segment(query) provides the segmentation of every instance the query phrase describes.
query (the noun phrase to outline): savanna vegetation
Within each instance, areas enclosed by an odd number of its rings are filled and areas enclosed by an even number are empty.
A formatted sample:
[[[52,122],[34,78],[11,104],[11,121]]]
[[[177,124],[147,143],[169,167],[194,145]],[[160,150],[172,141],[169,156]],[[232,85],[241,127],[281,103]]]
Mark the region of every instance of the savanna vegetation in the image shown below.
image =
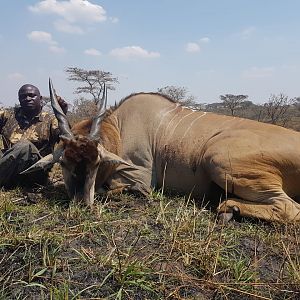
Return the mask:
[[[136,198],[126,194],[99,198],[93,211],[74,203],[68,203],[67,196],[61,183],[52,177],[52,185],[37,188],[29,193],[23,190],[0,191],[0,299],[300,299],[300,225],[290,225],[268,224],[250,220],[238,220],[225,225],[216,222],[216,215],[188,198],[172,197],[164,195],[162,191],[155,192],[148,198]]]
[[[175,299],[300,299],[300,224],[288,224],[266,223],[249,219],[238,219],[228,224],[219,223],[214,212],[201,204],[201,199],[195,200],[167,194],[165,190],[153,191],[148,199],[126,194],[104,196],[99,194],[93,211],[69,200],[64,189],[60,169],[55,166],[50,175],[49,184],[31,189],[0,190],[0,300],[13,299]],[[220,97],[221,102],[212,104],[199,104],[193,96],[189,95],[187,89],[170,86],[159,89],[182,103],[194,108],[250,118],[299,129],[299,101],[283,94],[273,95],[262,105],[253,104],[246,95],[235,95],[227,94]],[[69,115],[72,122],[90,115],[95,109],[96,97],[88,89],[92,84],[99,89],[103,88],[103,76],[108,79],[112,89],[117,81],[110,73],[84,73],[92,77],[81,77],[86,70],[68,67],[68,76],[75,76],[85,89],[78,89],[76,93],[91,96],[77,99]]]

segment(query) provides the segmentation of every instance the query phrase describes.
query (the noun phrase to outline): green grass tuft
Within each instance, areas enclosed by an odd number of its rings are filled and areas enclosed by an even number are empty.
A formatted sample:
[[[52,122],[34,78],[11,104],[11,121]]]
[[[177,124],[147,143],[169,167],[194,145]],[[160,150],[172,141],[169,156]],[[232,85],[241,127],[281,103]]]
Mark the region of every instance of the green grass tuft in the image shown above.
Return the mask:
[[[34,199],[25,195],[22,190],[0,191],[0,299],[190,299],[300,299],[300,225],[282,225],[251,221],[233,222],[224,226],[217,224],[215,214],[196,205],[193,201],[177,197],[171,198],[159,192],[153,192],[149,199],[137,198],[125,194],[99,200],[92,211],[76,203],[66,204],[67,197],[62,190],[41,188]]]

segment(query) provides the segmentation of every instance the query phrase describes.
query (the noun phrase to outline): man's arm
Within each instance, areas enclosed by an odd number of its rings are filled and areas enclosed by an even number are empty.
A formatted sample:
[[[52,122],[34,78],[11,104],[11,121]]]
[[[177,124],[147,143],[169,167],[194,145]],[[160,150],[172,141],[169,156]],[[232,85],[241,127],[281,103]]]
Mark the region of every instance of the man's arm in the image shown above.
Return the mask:
[[[49,141],[52,146],[53,148],[55,144],[59,142],[59,137],[60,131],[59,131],[57,119],[54,117],[52,120],[50,127],[50,134]],[[61,97],[57,95],[56,95],[58,102],[64,113],[65,114],[67,114],[68,110],[68,103]]]
[[[2,134],[2,130],[6,123],[8,119],[8,112],[5,110],[0,110],[0,134]]]
[[[64,113],[65,114],[67,114],[68,110],[68,103],[61,97],[57,95],[56,95],[58,102]]]
[[[3,150],[9,148],[9,144],[5,136],[3,136],[3,129],[7,122],[8,118],[8,112],[5,110],[0,110],[0,150]]]

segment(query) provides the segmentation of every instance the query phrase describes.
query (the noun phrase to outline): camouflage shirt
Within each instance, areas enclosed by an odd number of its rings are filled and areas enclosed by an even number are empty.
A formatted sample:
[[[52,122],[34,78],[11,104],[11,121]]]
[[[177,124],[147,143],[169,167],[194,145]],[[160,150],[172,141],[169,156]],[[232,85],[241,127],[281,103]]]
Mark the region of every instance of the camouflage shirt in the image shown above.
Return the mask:
[[[4,151],[8,149],[13,145],[22,140],[27,140],[33,143],[37,148],[42,156],[44,156],[52,152],[55,143],[57,143],[59,139],[59,131],[57,121],[55,117],[47,112],[42,112],[38,115],[32,118],[33,119],[28,119],[20,107],[17,107],[13,110],[0,110],[0,133],[2,134],[3,146]]]

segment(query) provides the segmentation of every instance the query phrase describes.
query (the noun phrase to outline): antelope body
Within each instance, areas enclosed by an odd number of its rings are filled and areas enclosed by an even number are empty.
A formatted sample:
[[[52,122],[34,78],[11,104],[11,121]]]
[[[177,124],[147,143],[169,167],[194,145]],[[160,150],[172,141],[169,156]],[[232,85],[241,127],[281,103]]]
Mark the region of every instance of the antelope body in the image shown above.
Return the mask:
[[[62,140],[52,164],[60,157],[66,188],[70,196],[84,201],[88,205],[94,205],[94,191],[99,191],[105,187],[111,192],[124,190],[137,191],[147,195],[152,188],[163,188],[190,195],[201,200],[209,194],[211,190],[217,186],[226,191],[231,197],[222,202],[218,208],[219,214],[229,220],[235,211],[239,211],[240,215],[268,220],[291,222],[300,220],[300,204],[296,201],[300,194],[300,133],[277,126],[240,118],[220,115],[188,109],[159,94],[151,93],[140,93],[129,96],[113,109],[106,111],[101,108],[96,118],[79,122],[70,129],[58,109],[54,93],[51,92],[52,104],[62,130]],[[46,158],[41,164],[47,164],[50,160]]]

